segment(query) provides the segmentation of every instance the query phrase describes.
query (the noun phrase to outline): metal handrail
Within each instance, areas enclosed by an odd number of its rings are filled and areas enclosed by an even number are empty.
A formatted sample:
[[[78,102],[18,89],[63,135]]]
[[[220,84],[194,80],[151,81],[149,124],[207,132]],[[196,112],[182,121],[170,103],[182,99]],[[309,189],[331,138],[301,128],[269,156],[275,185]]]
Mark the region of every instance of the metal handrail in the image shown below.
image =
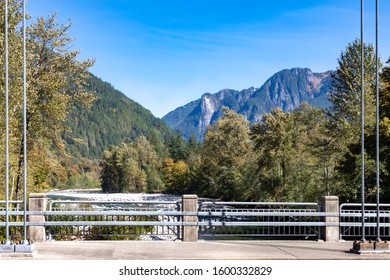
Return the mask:
[[[11,200],[9,201],[8,202],[10,204],[21,204],[25,202],[21,200]],[[6,204],[7,202],[7,201],[3,200],[0,200],[0,204]]]
[[[345,206],[361,207],[362,205],[362,203],[344,203],[340,205],[340,213]],[[376,202],[375,204],[373,203],[369,203],[371,204],[365,204],[365,207],[375,207],[377,206]],[[379,204],[380,207],[389,207],[390,209],[390,204]]]
[[[296,202],[224,202],[218,201],[214,202],[206,201],[201,201],[200,204],[205,204],[224,205],[256,205],[275,206],[279,206],[283,205],[290,206],[319,206],[319,204],[317,203]]]

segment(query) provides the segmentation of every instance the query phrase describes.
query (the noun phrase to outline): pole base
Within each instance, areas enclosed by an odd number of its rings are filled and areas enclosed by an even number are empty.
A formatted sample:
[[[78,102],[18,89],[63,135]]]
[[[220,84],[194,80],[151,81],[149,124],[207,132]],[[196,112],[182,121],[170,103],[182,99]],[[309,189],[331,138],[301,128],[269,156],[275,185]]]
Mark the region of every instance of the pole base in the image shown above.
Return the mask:
[[[390,254],[390,243],[387,243],[387,241],[374,241],[376,242],[368,241],[355,241],[353,244],[353,248],[349,250],[351,251],[349,252],[362,255],[365,254]]]
[[[13,245],[1,244],[0,247],[0,254],[7,253],[14,253],[15,251],[15,246]]]
[[[390,243],[389,243],[386,241],[376,241],[375,244],[375,251],[383,251],[389,253],[390,253]]]
[[[31,253],[35,252],[35,245],[33,244],[17,244],[19,245],[15,245],[15,253]]]

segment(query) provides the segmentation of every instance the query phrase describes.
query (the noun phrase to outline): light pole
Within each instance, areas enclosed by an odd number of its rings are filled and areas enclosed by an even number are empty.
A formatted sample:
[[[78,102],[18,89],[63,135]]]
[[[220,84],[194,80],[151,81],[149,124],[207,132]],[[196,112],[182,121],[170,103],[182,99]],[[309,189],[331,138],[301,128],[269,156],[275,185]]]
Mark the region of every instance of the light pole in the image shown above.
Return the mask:
[[[26,253],[33,253],[35,250],[35,246],[30,244],[27,238],[27,93],[26,64],[26,0],[22,0],[23,4],[22,10],[23,14],[23,29],[22,33],[23,40],[22,38],[23,44],[23,163],[24,185],[24,196],[23,200],[24,204],[24,218],[23,227],[24,233],[23,240],[21,244],[15,246],[15,252]]]
[[[23,29],[22,33],[23,39],[23,134],[24,140],[23,144],[24,170],[24,197],[23,201],[24,205],[23,213],[24,217],[23,226],[23,230],[24,234],[22,243],[17,245],[11,245],[9,233],[10,224],[9,193],[9,113],[8,115],[9,107],[9,63],[8,58],[9,54],[8,39],[8,0],[4,0],[4,25],[5,67],[5,187],[6,219],[6,239],[3,245],[0,246],[0,253],[32,253],[36,248],[28,242],[27,237],[27,145],[26,132],[27,128],[26,123],[27,104],[26,59],[26,0],[22,0],[23,24]]]
[[[365,155],[364,130],[365,122],[364,117],[365,113],[364,100],[364,0],[361,0],[361,189],[362,211],[362,230],[361,241],[364,242],[366,241],[365,236],[365,206],[364,202],[365,194]]]
[[[382,242],[380,238],[380,204],[379,206],[380,198],[380,159],[379,155],[380,149],[379,144],[379,111],[380,107],[379,92],[379,28],[379,0],[376,0],[375,13],[376,20],[375,21],[375,36],[376,76],[375,80],[376,90],[376,217],[377,237],[375,242],[366,242],[365,235],[365,219],[364,190],[365,185],[364,178],[364,118],[364,56],[364,0],[361,0],[361,118],[361,152],[362,162],[361,169],[362,215],[362,234],[360,242],[354,242],[353,248],[351,250],[352,252],[361,254],[366,252],[373,253],[390,253],[390,243]]]
[[[8,0],[4,0],[4,31],[5,37],[4,35],[5,40],[4,44],[5,48],[5,166],[5,172],[6,202],[6,236],[5,245],[8,246],[10,245],[9,230],[9,118],[8,112],[9,102],[9,86],[8,81],[9,77],[8,68]]]
[[[23,244],[28,246],[27,233],[27,225],[26,227],[27,219],[27,132],[26,134],[27,128],[27,91],[26,84],[27,86],[26,71],[26,2],[27,1],[23,0],[23,135],[24,143],[23,141],[24,175],[24,235]]]
[[[379,96],[379,0],[376,0],[376,44],[375,42],[376,48],[376,192],[377,214],[377,242],[381,242],[380,235],[380,217],[379,213],[380,209],[379,205],[380,201],[380,151],[379,118],[380,103]]]

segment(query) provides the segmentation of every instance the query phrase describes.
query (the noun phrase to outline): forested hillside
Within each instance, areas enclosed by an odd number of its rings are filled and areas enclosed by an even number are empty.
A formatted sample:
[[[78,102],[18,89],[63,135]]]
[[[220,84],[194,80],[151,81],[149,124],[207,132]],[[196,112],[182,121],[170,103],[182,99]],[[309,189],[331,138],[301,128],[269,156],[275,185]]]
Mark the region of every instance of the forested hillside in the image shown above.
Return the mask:
[[[94,94],[95,99],[92,104],[88,109],[77,106],[68,117],[67,122],[70,131],[64,133],[62,137],[66,140],[67,148],[73,155],[84,157],[91,159],[99,159],[102,155],[104,150],[111,145],[117,145],[123,142],[134,140],[140,135],[160,141],[173,134],[172,130],[161,120],[153,116],[151,112],[143,107],[139,104],[126,97],[123,93],[113,88],[109,83],[105,82],[91,74],[86,81],[86,90]]]

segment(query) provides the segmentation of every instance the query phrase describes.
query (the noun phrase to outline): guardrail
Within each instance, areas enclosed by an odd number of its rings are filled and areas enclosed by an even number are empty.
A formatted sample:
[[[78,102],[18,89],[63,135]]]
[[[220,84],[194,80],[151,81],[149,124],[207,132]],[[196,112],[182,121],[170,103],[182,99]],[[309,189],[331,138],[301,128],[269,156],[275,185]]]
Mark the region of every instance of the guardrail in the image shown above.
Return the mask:
[[[199,238],[247,237],[252,238],[258,237],[281,238],[299,238],[322,239],[329,241],[336,241],[340,239],[357,238],[361,237],[361,204],[342,204],[339,208],[338,197],[324,197],[320,203],[264,202],[232,202],[198,201],[197,196],[183,196],[182,201],[135,201],[131,202],[121,201],[69,201],[56,200],[48,202],[43,194],[32,194],[30,198],[26,224],[29,229],[29,236],[32,240],[59,239],[130,239],[134,238],[149,239],[162,239],[195,241]],[[5,218],[6,214],[4,201],[0,201],[0,241],[5,235],[5,228],[7,223],[13,240],[19,240],[22,236],[24,221],[23,201],[9,201],[8,214],[8,224]],[[376,204],[366,204],[365,219],[365,233],[369,238],[376,236]],[[382,239],[390,238],[390,204],[380,204],[380,233]]]
[[[224,236],[257,237],[300,237],[321,239],[321,232],[320,228],[328,224],[320,220],[329,214],[320,212],[320,207],[318,203],[304,203],[276,202],[272,203],[258,202],[204,202],[200,204],[198,215],[199,216],[200,236],[203,238],[220,237]]]
[[[45,213],[46,221],[45,225],[48,238],[64,238],[103,239],[124,239],[139,238],[143,236],[147,236],[152,239],[181,239],[180,228],[181,224],[180,219],[182,212],[180,212],[180,205],[177,201],[159,202],[154,202],[136,201],[132,202],[114,201],[51,201],[49,207],[49,211]]]
[[[9,200],[8,214],[9,226],[9,237],[15,240],[22,240],[24,231],[23,230],[24,212],[22,211],[24,208],[24,202],[20,200]],[[6,208],[6,201],[1,200],[0,203],[0,242],[6,235],[6,217],[7,213]]]
[[[358,203],[346,203],[340,205],[340,239],[356,238],[360,238],[362,235],[362,204]],[[376,211],[377,204],[365,204],[365,209],[364,213],[365,219],[365,237],[375,239],[377,236],[377,209]],[[381,238],[390,238],[390,204],[379,204],[379,214],[380,220],[379,226],[380,234]]]
[[[91,201],[57,201],[50,202],[48,211],[27,211],[27,217],[41,216],[45,218],[38,221],[28,221],[26,224],[31,227],[45,227],[46,236],[49,240],[53,238],[60,239],[78,238],[87,239],[108,239],[131,238],[145,236],[156,239],[160,237],[176,239],[181,237],[180,226],[182,226],[181,217],[184,213],[180,211],[180,203],[173,201],[155,202]],[[23,219],[24,211],[11,209],[8,213],[11,218],[9,221],[9,226],[16,229],[24,224]],[[6,227],[6,221],[0,221],[0,227]],[[0,218],[7,213],[4,211],[0,211]],[[13,239],[17,239],[17,235],[13,235]]]

